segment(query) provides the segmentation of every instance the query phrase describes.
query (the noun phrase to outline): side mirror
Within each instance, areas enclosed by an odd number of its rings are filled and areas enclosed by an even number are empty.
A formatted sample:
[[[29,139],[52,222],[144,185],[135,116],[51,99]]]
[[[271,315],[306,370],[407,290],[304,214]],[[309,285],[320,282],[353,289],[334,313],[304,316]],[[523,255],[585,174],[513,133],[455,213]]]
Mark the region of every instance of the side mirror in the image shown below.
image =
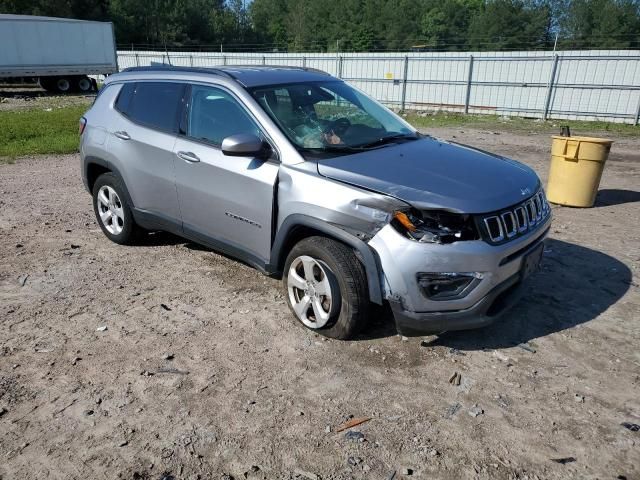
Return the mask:
[[[264,157],[269,150],[264,141],[254,134],[236,134],[225,138],[222,143],[221,148],[224,155],[231,156],[254,157]]]

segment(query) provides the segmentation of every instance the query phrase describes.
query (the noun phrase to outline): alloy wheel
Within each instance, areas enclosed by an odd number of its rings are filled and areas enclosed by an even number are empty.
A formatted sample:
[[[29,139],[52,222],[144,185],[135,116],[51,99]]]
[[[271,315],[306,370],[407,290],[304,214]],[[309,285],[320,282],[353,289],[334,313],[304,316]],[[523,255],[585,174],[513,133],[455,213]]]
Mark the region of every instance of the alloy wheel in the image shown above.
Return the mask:
[[[120,198],[114,189],[108,185],[104,185],[99,189],[96,201],[100,219],[105,229],[112,235],[118,235],[123,231],[125,219],[123,207]]]
[[[329,269],[327,265],[316,260],[309,256],[304,255],[294,259],[289,268],[287,279],[287,288],[290,301],[294,311],[301,322],[310,329],[317,329],[324,327],[330,319],[333,295],[331,284],[327,275]]]

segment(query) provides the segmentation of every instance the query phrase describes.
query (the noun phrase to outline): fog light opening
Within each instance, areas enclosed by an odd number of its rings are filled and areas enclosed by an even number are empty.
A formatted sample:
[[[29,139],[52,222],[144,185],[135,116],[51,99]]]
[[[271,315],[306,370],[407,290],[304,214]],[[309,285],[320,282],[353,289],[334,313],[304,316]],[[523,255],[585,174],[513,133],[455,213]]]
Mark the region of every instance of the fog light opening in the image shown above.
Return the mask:
[[[483,277],[483,274],[479,272],[419,272],[417,275],[417,280],[423,294],[431,300],[449,300],[463,298],[478,285]]]

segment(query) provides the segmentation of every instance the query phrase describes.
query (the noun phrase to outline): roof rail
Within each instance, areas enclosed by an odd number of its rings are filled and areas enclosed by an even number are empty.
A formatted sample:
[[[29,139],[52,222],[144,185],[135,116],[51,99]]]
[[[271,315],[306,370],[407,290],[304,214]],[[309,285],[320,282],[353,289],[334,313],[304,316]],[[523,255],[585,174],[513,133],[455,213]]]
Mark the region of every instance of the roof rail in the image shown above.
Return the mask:
[[[248,64],[241,64],[237,65],[226,65],[221,68],[225,69],[230,68],[230,69],[237,68],[253,68],[257,69],[264,68],[268,68],[288,70],[296,70],[312,72],[318,73],[331,76],[330,74],[322,70],[310,67],[281,65],[276,65],[262,64],[258,65]]]
[[[236,76],[229,72],[228,70],[247,68],[254,69],[267,69],[271,68],[275,69],[307,71],[330,76],[330,74],[322,70],[310,67],[275,65],[254,65],[250,64],[238,65],[226,65],[218,67],[197,67],[177,66],[162,64],[156,65],[131,67],[122,70],[122,72],[134,72],[157,71],[167,70],[167,71],[200,73],[215,74],[225,76],[236,80]]]
[[[224,70],[213,67],[208,68],[202,67],[189,67],[166,65],[161,65],[142,66],[134,67],[130,67],[122,70],[121,73],[130,72],[146,72],[163,71],[180,72],[203,73],[224,76],[234,79],[236,78]]]

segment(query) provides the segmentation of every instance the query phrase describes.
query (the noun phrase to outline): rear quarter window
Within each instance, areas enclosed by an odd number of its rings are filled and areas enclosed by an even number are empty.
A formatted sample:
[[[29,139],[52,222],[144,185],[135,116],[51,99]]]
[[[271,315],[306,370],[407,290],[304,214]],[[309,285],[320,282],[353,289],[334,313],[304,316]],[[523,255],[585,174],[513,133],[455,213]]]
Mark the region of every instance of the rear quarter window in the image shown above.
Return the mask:
[[[116,108],[134,122],[156,129],[174,133],[178,132],[178,119],[182,104],[182,100],[185,87],[183,84],[167,82],[138,82],[124,85],[116,101]]]
[[[128,115],[128,107],[131,99],[135,90],[135,83],[128,83],[123,85],[119,93],[115,103],[115,108],[123,114]]]

